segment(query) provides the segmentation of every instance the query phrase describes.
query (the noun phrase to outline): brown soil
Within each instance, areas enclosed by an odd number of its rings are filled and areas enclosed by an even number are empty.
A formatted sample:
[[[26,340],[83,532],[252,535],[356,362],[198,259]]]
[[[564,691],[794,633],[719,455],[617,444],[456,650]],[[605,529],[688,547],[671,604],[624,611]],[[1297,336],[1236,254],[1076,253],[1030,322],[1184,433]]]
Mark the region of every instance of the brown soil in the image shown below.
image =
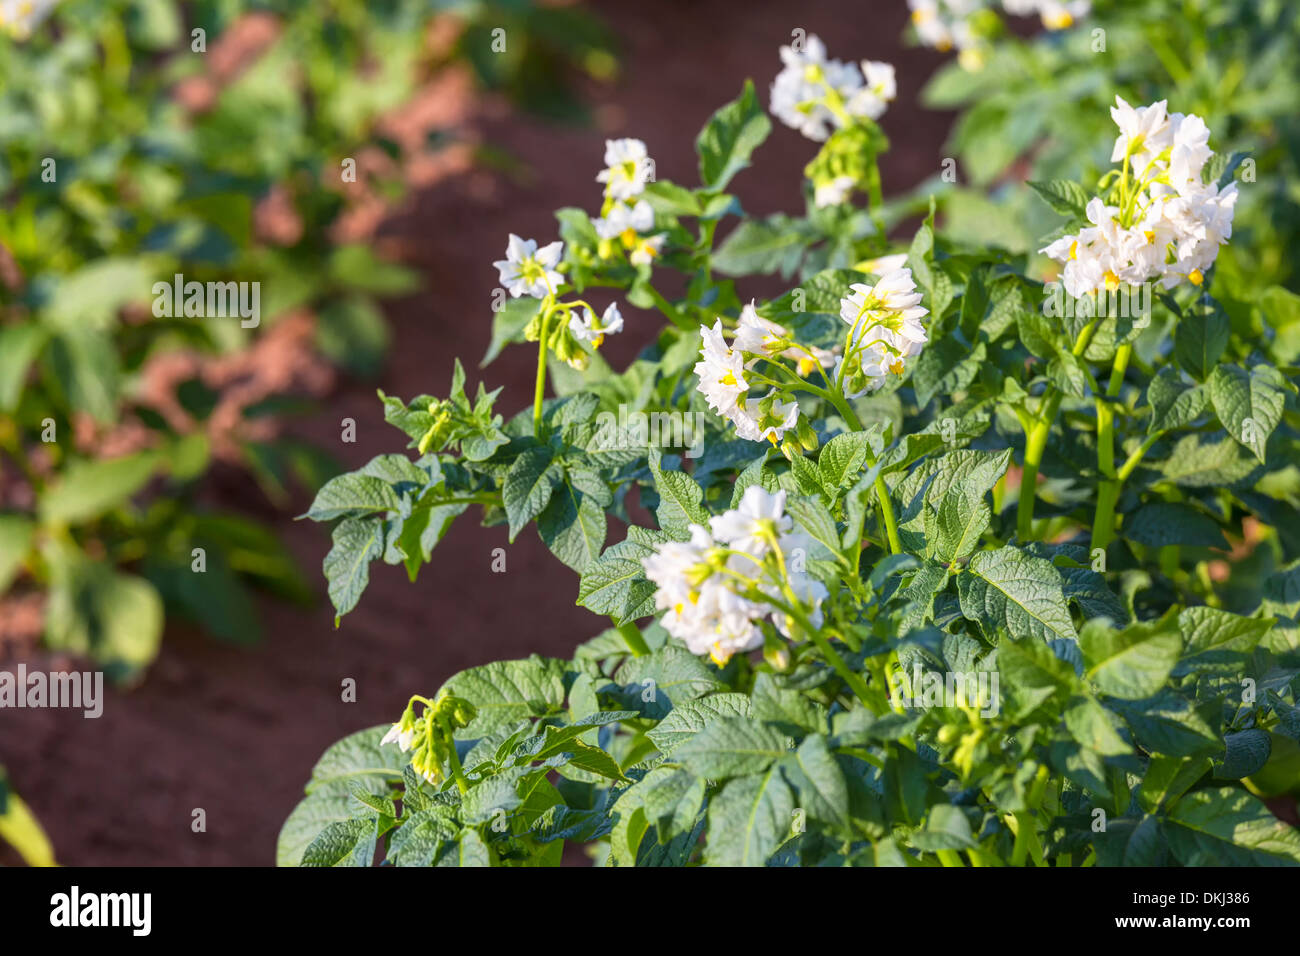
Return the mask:
[[[461,518],[412,587],[401,570],[376,564],[368,594],[337,631],[326,600],[308,610],[264,600],[267,641],[253,649],[223,645],[181,626],[169,626],[160,657],[139,688],[109,692],[103,716],[95,721],[59,711],[8,711],[3,718],[0,747],[11,781],[41,818],[64,864],[268,865],[273,861],[276,836],[322,749],[348,732],[395,719],[411,692],[431,693],[448,675],[471,665],[538,652],[563,657],[604,623],[575,604],[576,577],[552,557],[530,529],[508,546],[504,528],[480,529],[471,513]],[[624,43],[621,79],[612,86],[585,90],[597,118],[596,128],[560,128],[520,117],[499,102],[475,97],[462,83],[442,80],[441,92],[413,111],[427,119],[464,118],[472,136],[510,153],[525,171],[510,178],[467,166],[463,152],[410,170],[415,189],[399,213],[382,220],[369,210],[357,221],[378,223],[379,239],[424,275],[424,292],[387,306],[395,346],[379,383],[389,394],[445,393],[455,355],[472,368],[488,343],[495,269],[509,231],[546,240],[556,233],[552,210],[563,205],[597,206],[600,188],[594,181],[607,136],[635,135],[647,141],[660,175],[687,184],[697,181],[693,137],[713,109],[737,95],[746,76],[755,78],[763,101],[779,65],[777,49],[797,26],[826,39],[834,56],[884,59],[898,66],[900,98],[883,120],[895,146],[882,165],[889,191],[902,192],[938,170],[950,117],[920,110],[916,95],[941,56],[900,46],[906,11],[903,3],[848,0],[804,4],[695,0],[634,4],[594,3]],[[344,382],[299,431],[353,466],[398,447],[399,434],[384,424],[372,383]],[[815,147],[779,124],[751,169],[733,184],[745,207],[757,213],[800,208],[800,173]],[[245,475],[221,470],[211,480],[213,499],[270,521],[313,576],[329,546],[326,528],[292,519],[310,500],[304,492],[287,512],[275,513]],[[484,373],[488,384],[506,386],[499,406],[511,412],[530,402],[534,355],[512,348]],[[612,341],[611,359],[625,362],[652,336],[661,319],[627,308],[628,332]],[[340,420],[357,421],[357,444],[339,445]],[[492,548],[508,548],[507,573],[491,572]],[[741,294],[763,296],[780,282],[742,283]],[[191,832],[192,812],[206,811],[207,832]],[[342,682],[356,681],[357,702],[342,702]]]

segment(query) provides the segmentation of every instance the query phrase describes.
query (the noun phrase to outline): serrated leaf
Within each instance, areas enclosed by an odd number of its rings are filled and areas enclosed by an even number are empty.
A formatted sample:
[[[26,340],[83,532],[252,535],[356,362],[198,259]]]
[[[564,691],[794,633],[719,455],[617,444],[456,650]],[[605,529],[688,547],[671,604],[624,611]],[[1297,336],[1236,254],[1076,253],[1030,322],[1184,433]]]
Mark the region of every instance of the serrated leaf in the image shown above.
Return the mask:
[[[1240,444],[1251,451],[1262,464],[1265,459],[1265,448],[1268,439],[1281,418],[1285,403],[1286,381],[1278,371],[1268,366],[1257,366],[1249,372],[1237,366],[1221,365],[1215,368],[1208,381],[1209,395],[1216,413],[1230,435]]]
[[[509,522],[509,538],[512,542],[525,525],[543,511],[563,477],[563,468],[553,459],[550,447],[540,447],[527,450],[516,458],[506,475],[502,488],[502,500]]]
[[[1050,561],[1028,555],[1019,548],[1009,546],[993,551],[978,552],[971,560],[966,573],[958,575],[958,589],[962,613],[968,619],[989,627],[1004,627],[1015,638],[1033,637],[1040,640],[1075,639],[1076,633],[1063,593],[1060,574]]]

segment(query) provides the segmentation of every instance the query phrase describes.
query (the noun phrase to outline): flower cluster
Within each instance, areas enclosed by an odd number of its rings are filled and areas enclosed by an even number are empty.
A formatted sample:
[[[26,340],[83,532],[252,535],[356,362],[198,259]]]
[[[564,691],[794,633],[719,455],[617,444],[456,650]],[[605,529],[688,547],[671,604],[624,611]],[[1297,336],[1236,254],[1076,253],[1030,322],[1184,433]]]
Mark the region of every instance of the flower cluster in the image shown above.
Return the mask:
[[[786,492],[771,493],[756,484],[746,489],[739,508],[709,519],[709,528],[692,524],[690,541],[665,543],[643,561],[647,577],[657,585],[656,606],[666,612],[660,621],[671,635],[683,641],[693,654],[708,654],[721,667],[734,653],[756,649],[763,644],[762,622],[767,618],[787,638],[795,632],[792,611],[814,628],[822,624],[820,604],[828,595],[827,588],[804,571],[810,541],[804,533],[792,531],[792,519],[784,513]]]
[[[601,257],[611,257],[616,244],[622,244],[632,265],[648,265],[661,253],[666,236],[662,234],[652,235],[655,214],[649,203],[639,198],[648,183],[653,181],[654,165],[644,142],[638,139],[626,138],[606,141],[605,168],[595,178],[605,184],[605,198],[600,217],[593,219],[594,228],[601,241]]]
[[[803,42],[781,47],[780,54],[784,67],[772,84],[770,106],[772,113],[785,124],[816,141],[825,141],[834,129],[849,127],[858,118],[879,119],[897,93],[894,69],[890,64],[874,61],[862,61],[861,66],[827,58],[825,44],[815,35],[809,35]]]
[[[1045,28],[1055,31],[1067,29],[1091,11],[1091,0],[1002,0],[1002,6],[1007,13],[1018,16],[1030,16],[1037,14]]]
[[[398,723],[394,724],[381,740],[381,745],[397,744],[402,752],[413,752],[411,766],[417,776],[433,785],[439,785],[444,778],[443,765],[450,762],[454,751],[453,731],[467,726],[477,716],[476,708],[467,701],[449,694],[444,690],[432,701],[421,696],[413,696]],[[416,704],[422,704],[425,710],[418,718],[415,712]]]
[[[986,0],[907,0],[917,38],[923,45],[945,52],[956,48],[961,66],[975,72],[983,67],[987,59],[990,38],[1000,30],[998,20]],[[1052,30],[1067,29],[1091,10],[1091,0],[1001,0],[1005,13],[1017,16],[1038,15],[1045,28]]]
[[[780,402],[781,391],[774,387],[762,397],[750,397],[750,378],[758,378],[753,370],[759,361],[793,357],[800,365],[801,372],[811,371],[810,365],[828,367],[834,358],[825,350],[807,349],[794,343],[787,330],[778,324],[760,317],[752,304],[744,307],[731,345],[726,341],[721,319],[716,320],[713,327],[701,326],[701,360],[693,368],[699,380],[698,388],[712,409],[733,423],[739,436],[752,441],[768,440],[775,445],[798,423],[799,407],[795,401]]]
[[[894,266],[884,270],[875,286],[857,282],[851,286],[851,293],[841,300],[840,316],[850,326],[843,355],[836,363],[834,375],[837,387],[849,399],[880,388],[890,375],[902,375],[906,370],[906,360],[919,355],[929,338],[921,321],[929,312],[920,303],[923,297],[916,289],[910,269],[898,266],[901,257],[888,257],[890,261],[882,261],[882,266]]]
[[[1215,260],[1220,246],[1231,236],[1237,193],[1235,182],[1220,190],[1216,183],[1203,183],[1202,171],[1213,153],[1208,146],[1209,131],[1201,117],[1168,112],[1166,100],[1135,109],[1118,96],[1111,114],[1120,130],[1112,154],[1112,162],[1122,162],[1122,170],[1109,173],[1107,180],[1117,179],[1113,206],[1096,197],[1086,205],[1087,226],[1048,245],[1040,251],[1064,265],[1061,278],[1068,294],[1079,297],[1157,279],[1166,290],[1186,280],[1198,286]]]

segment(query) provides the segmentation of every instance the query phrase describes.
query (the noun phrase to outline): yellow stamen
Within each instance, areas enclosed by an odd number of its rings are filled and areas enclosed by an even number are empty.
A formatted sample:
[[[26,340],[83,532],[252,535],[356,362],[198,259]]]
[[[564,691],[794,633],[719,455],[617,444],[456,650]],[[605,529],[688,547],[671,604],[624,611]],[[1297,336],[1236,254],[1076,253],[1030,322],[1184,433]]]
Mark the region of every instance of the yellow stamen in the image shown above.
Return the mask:
[[[1120,283],[1119,277],[1112,270],[1107,270],[1104,274],[1105,287],[1107,291],[1115,291],[1118,287]]]
[[[1069,254],[1069,259],[1077,259],[1078,244],[1077,239],[1071,243]]]
[[[625,248],[630,249],[634,248],[638,241],[638,235],[634,229],[629,228],[620,233],[620,238]]]
[[[604,334],[597,334],[592,341],[593,348],[598,348],[603,342],[605,337]]]
[[[721,648],[720,643],[715,642],[711,649],[710,654],[711,659],[720,667],[724,668],[732,653]]]
[[[722,384],[730,386],[736,386],[738,383],[733,373],[729,371],[718,381]]]
[[[1202,272],[1198,269],[1194,269],[1188,275],[1188,279],[1195,285],[1199,286],[1203,283],[1204,279]]]
[[[778,439],[775,432],[771,432],[766,436],[770,443],[775,447],[778,443]]]

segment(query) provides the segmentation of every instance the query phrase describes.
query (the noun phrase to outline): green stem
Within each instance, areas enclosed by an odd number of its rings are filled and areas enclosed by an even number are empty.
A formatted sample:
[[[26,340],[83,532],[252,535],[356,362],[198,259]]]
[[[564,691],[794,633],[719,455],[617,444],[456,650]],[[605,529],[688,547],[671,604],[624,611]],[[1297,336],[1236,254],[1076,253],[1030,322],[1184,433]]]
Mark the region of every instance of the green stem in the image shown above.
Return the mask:
[[[444,734],[448,745],[448,758],[458,790],[463,795],[467,794],[469,787],[468,781],[465,775],[456,749],[454,735],[447,721],[440,717],[438,723]]]
[[[1049,386],[1040,415],[1032,428],[1026,435],[1025,456],[1017,502],[1017,536],[1022,543],[1032,539],[1033,513],[1039,469],[1052,426],[1059,411],[1063,396],[1059,390]],[[1097,320],[1093,320],[1081,330],[1072,349],[1072,354],[1080,358],[1087,350],[1097,326]]]
[[[1041,415],[1027,435],[1022,472],[1017,504],[1017,536],[1022,543],[1032,540],[1033,513],[1039,469],[1048,439],[1062,400],[1062,393],[1054,390],[1046,398]]]
[[[1105,550],[1113,538],[1114,526],[1114,509],[1119,497],[1120,483],[1114,467],[1114,412],[1112,401],[1119,393],[1132,349],[1131,343],[1125,343],[1117,349],[1105,396],[1098,396],[1096,400],[1098,447],[1098,466],[1102,479],[1099,484],[1097,502],[1091,534],[1091,548]]]
[[[534,436],[540,440],[542,436],[542,416],[547,368],[547,359],[549,328],[551,312],[548,308],[543,314],[540,326],[539,345],[533,413]]]
[[[897,523],[888,488],[882,476],[877,476],[874,486],[880,509],[882,522],[885,526],[888,542],[892,554],[901,554],[903,550],[898,534]],[[864,427],[860,419],[844,397],[833,390],[823,389],[804,383],[808,389],[830,401],[840,414],[854,431],[863,431]]]
[[[637,658],[646,656],[650,654],[650,650],[638,628],[632,622],[621,624],[616,626],[632,656]]]
[[[648,292],[657,309],[677,327],[688,330],[693,330],[697,327],[694,321],[685,316],[670,303],[660,292],[647,282],[644,287]]]

